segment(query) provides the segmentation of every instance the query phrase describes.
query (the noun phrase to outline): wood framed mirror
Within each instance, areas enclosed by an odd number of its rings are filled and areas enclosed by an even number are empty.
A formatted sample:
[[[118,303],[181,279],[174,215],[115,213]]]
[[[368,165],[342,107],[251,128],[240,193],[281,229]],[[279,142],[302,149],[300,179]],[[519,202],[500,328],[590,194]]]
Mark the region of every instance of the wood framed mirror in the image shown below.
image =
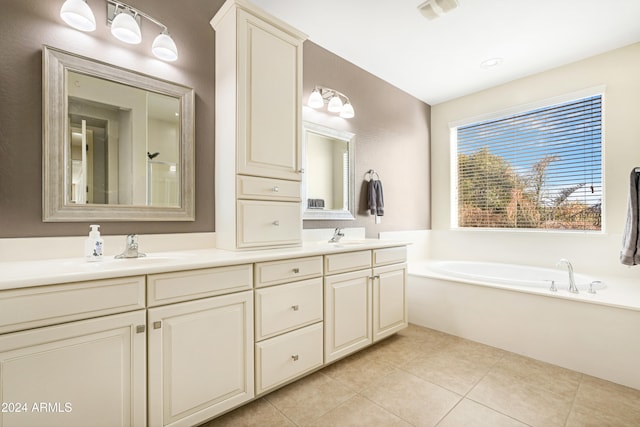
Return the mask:
[[[195,217],[194,156],[194,91],[190,88],[43,45],[43,222],[104,221],[193,221]]]

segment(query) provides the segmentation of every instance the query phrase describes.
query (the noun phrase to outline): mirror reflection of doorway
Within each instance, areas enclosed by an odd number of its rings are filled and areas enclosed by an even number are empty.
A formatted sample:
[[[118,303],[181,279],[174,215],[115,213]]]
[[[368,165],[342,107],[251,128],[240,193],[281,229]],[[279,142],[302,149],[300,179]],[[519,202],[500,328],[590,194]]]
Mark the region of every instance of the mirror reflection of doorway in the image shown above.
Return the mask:
[[[71,165],[71,177],[70,202],[78,204],[103,204],[108,203],[108,140],[107,121],[75,115],[71,114],[70,119],[71,145],[70,149]]]

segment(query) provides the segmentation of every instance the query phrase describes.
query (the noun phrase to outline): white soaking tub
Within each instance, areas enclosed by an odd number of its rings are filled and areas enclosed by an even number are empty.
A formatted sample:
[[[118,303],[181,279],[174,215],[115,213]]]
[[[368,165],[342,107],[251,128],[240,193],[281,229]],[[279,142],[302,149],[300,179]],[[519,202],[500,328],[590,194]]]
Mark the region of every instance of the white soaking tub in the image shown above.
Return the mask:
[[[635,388],[640,390],[640,284],[629,278],[597,277],[576,273],[574,277],[580,293],[575,294],[568,292],[568,273],[565,266],[554,269],[495,263],[456,261],[432,261],[410,262],[408,277],[409,322],[459,336]],[[592,281],[600,281],[593,286],[595,293],[587,292]],[[552,279],[558,291],[550,290]]]

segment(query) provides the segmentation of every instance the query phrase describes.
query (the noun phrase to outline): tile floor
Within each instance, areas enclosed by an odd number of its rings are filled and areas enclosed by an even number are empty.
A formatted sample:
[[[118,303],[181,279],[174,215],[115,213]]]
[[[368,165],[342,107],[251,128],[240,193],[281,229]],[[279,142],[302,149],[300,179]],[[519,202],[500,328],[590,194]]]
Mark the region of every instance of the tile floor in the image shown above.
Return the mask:
[[[379,343],[209,422],[200,427],[241,426],[279,427],[284,426],[436,426],[440,427],[469,426],[544,426],[616,426],[625,427],[640,426],[640,390],[625,387],[552,365],[422,327],[411,325],[407,329]]]

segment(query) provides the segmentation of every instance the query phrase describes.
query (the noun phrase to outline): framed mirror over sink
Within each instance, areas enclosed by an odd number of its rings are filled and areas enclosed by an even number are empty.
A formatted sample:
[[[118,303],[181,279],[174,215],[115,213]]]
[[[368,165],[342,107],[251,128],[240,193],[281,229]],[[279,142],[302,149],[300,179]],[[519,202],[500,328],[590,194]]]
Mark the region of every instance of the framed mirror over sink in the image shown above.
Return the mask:
[[[354,180],[355,134],[310,122],[303,121],[303,156],[304,162],[303,187],[303,220],[355,220]]]
[[[195,219],[194,196],[194,91],[187,87],[43,45],[43,218],[44,222],[93,221],[191,221]]]

